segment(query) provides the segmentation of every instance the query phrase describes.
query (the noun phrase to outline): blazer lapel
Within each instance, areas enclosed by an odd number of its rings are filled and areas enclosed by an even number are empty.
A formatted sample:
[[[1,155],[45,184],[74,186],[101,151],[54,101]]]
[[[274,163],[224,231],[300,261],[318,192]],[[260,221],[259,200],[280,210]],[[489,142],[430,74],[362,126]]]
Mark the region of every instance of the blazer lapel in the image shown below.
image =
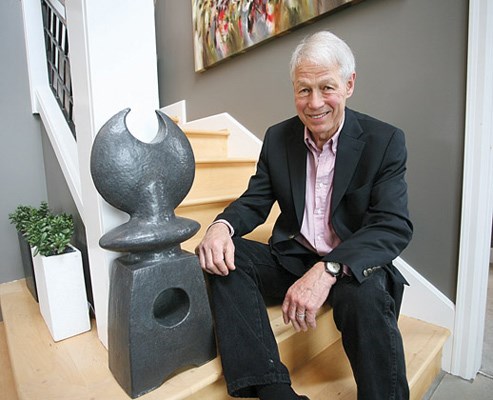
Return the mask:
[[[288,168],[290,176],[291,189],[298,222],[301,226],[304,211],[305,201],[306,177],[306,164],[307,150],[304,141],[304,127],[300,120],[296,119],[300,123],[294,124],[292,131],[286,137],[286,145],[288,157]]]
[[[346,109],[345,123],[339,138],[337,152],[333,185],[333,191],[331,209],[331,213],[335,210],[346,191],[362,153],[365,142],[358,139],[363,132],[362,129],[353,113],[348,109]]]

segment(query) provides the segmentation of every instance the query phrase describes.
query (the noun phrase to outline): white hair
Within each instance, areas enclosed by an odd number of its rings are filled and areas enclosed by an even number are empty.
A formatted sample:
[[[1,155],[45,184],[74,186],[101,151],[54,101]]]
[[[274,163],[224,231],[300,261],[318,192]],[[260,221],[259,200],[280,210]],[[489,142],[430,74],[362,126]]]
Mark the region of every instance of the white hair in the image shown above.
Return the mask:
[[[290,72],[291,80],[294,80],[295,69],[302,63],[308,62],[325,67],[331,67],[335,65],[339,66],[342,80],[348,80],[355,71],[355,61],[353,53],[347,44],[341,39],[329,31],[321,31],[307,37],[302,40],[293,52],[290,63]]]

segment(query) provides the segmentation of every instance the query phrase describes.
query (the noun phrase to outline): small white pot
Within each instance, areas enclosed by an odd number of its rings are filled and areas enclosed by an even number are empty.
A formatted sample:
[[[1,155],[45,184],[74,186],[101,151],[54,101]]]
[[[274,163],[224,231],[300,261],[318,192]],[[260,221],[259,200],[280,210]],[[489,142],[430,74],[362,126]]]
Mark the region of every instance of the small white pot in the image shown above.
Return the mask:
[[[33,261],[39,301],[40,310],[54,341],[58,341],[81,333],[90,330],[90,320],[83,272],[81,252],[72,246],[74,251],[58,255],[46,257],[39,254],[33,257]]]

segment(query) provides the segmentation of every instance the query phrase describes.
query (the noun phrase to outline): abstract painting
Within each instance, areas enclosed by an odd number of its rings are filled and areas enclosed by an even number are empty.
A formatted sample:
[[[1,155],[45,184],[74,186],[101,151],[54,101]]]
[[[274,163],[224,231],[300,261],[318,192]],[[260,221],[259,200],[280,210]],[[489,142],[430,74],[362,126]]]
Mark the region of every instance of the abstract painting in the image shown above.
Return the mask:
[[[192,0],[194,52],[195,58],[195,71],[202,71],[227,58],[236,55],[269,39],[287,32],[295,27],[342,7],[363,0]]]

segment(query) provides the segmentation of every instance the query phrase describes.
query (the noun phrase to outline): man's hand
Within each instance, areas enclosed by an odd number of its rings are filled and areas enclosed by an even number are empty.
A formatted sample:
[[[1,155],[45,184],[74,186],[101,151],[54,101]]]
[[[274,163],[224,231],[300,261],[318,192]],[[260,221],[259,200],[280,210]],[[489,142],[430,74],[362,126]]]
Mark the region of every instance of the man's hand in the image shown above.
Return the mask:
[[[291,322],[296,331],[307,331],[308,327],[316,328],[316,314],[328,297],[331,288],[336,282],[336,278],[325,272],[325,267],[323,262],[318,262],[290,287],[286,294],[282,307],[284,323],[287,324]]]
[[[201,267],[206,273],[225,276],[229,274],[229,271],[235,270],[234,259],[234,245],[229,233],[229,229],[227,225],[219,222],[210,226],[200,244],[196,247],[195,252],[199,257]]]

